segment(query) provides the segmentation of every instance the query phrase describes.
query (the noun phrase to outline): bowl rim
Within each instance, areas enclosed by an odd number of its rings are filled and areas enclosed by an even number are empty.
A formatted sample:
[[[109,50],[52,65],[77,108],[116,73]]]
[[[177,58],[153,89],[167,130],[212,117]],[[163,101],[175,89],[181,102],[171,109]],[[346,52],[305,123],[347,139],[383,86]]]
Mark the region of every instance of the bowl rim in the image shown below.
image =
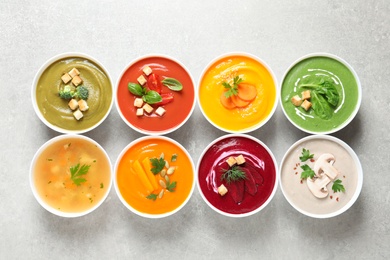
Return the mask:
[[[280,97],[279,102],[283,112],[285,116],[289,121],[293,125],[298,129],[304,132],[311,134],[331,134],[341,130],[347,126],[354,119],[358,112],[360,108],[362,100],[362,92],[361,83],[359,78],[356,72],[352,66],[345,60],[339,56],[330,53],[324,52],[314,52],[302,56],[297,59],[292,63],[290,65],[285,71],[282,77],[279,88],[279,93]],[[327,131],[312,131],[300,126],[296,123],[290,118],[285,110],[281,96],[282,89],[283,83],[287,75],[291,69],[299,63],[305,60],[314,57],[324,57],[334,59],[342,64],[347,67],[353,75],[356,81],[358,90],[358,99],[354,111],[350,115],[346,121],[335,128]]]
[[[159,219],[171,216],[181,210],[188,202],[191,198],[194,190],[195,184],[195,178],[196,176],[194,163],[189,153],[180,143],[173,139],[169,137],[157,135],[158,136],[143,136],[133,140],[129,144],[124,147],[118,156],[115,163],[114,170],[114,174],[113,178],[114,188],[117,195],[122,204],[129,210],[135,214],[141,217],[152,219]],[[118,172],[119,163],[120,163],[125,153],[129,150],[135,145],[141,142],[151,140],[156,140],[154,139],[163,140],[169,142],[175,145],[184,152],[187,156],[190,162],[193,173],[193,180],[191,184],[191,188],[185,200],[175,209],[169,212],[158,214],[154,214],[141,212],[131,206],[123,197],[118,186],[117,178]]]
[[[110,113],[114,102],[114,86],[110,74],[104,65],[99,61],[95,58],[85,53],[79,52],[64,52],[51,57],[46,60],[40,67],[36,73],[33,80],[32,85],[31,92],[31,96],[33,108],[36,114],[41,121],[48,127],[57,132],[64,134],[80,134],[88,132],[98,127],[102,123],[103,123]],[[67,58],[82,58],[87,59],[97,64],[103,71],[106,75],[109,81],[112,92],[110,104],[104,116],[94,125],[88,128],[77,130],[71,130],[59,127],[49,122],[42,114],[37,104],[36,97],[36,91],[38,82],[40,78],[46,69],[57,61]]]
[[[110,192],[112,185],[113,174],[112,169],[112,164],[108,154],[104,148],[96,141],[89,137],[83,135],[73,134],[61,134],[50,139],[40,146],[34,155],[30,165],[29,176],[30,187],[33,194],[38,203],[45,209],[51,213],[58,216],[66,218],[72,218],[84,216],[94,211],[101,206],[108,196]],[[108,185],[106,192],[100,201],[93,207],[87,210],[80,212],[65,212],[58,210],[54,208],[48,204],[42,199],[38,193],[34,183],[34,168],[36,165],[38,157],[44,152],[47,147],[57,142],[68,139],[74,139],[72,138],[81,139],[96,145],[99,149],[104,155],[108,162],[109,166],[109,177],[110,177]]]
[[[117,111],[124,123],[135,131],[145,135],[153,136],[157,136],[164,135],[171,133],[181,128],[189,119],[192,115],[196,105],[197,101],[196,97],[197,93],[195,87],[195,82],[193,77],[190,71],[182,62],[175,58],[169,55],[157,53],[152,53],[139,56],[130,61],[122,70],[117,79],[115,86],[115,92],[114,96],[115,106]],[[188,75],[191,81],[194,92],[193,104],[190,111],[186,117],[181,123],[174,127],[165,130],[157,131],[152,131],[148,130],[140,129],[127,120],[123,114],[120,106],[118,100],[118,96],[117,94],[119,89],[119,85],[122,78],[128,69],[136,63],[143,60],[147,59],[149,58],[160,58],[173,61],[179,65]]]
[[[329,218],[335,217],[345,212],[355,203],[359,196],[361,192],[363,184],[363,171],[361,163],[357,155],[353,149],[346,143],[340,139],[330,135],[312,135],[304,137],[300,139],[290,146],[284,155],[280,164],[279,177],[279,184],[284,197],[293,208],[304,215],[314,218],[324,219]],[[328,140],[337,144],[344,148],[348,152],[352,159],[355,163],[357,170],[357,174],[358,180],[356,189],[351,199],[345,206],[338,210],[330,213],[324,214],[317,214],[306,211],[301,209],[297,206],[289,199],[284,190],[282,182],[282,173],[284,166],[285,161],[288,155],[299,145],[304,142],[313,140]]]
[[[264,60],[257,56],[248,52],[240,51],[233,52],[228,52],[221,54],[213,59],[209,62],[207,64],[203,69],[199,78],[198,84],[197,95],[197,102],[199,105],[200,110],[204,118],[212,125],[216,128],[226,133],[235,134],[244,134],[249,133],[255,131],[259,129],[263,126],[271,119],[275,112],[279,102],[278,103],[279,98],[278,81],[276,76],[274,72],[270,66]],[[271,111],[265,119],[258,123],[252,126],[245,129],[239,130],[233,130],[226,128],[220,126],[215,123],[208,117],[203,108],[200,101],[200,94],[199,94],[201,87],[202,80],[208,70],[215,63],[222,59],[231,56],[237,56],[246,57],[254,60],[259,63],[268,71],[272,78],[274,83],[275,91],[275,97],[274,104]]]
[[[274,155],[268,146],[258,139],[250,135],[241,133],[232,133],[230,134],[226,134],[215,139],[208,145],[204,148],[199,158],[197,163],[196,180],[198,190],[204,202],[212,209],[216,212],[222,215],[227,217],[238,218],[247,217],[255,214],[259,212],[265,208],[272,200],[277,190],[279,181],[278,166],[277,162]],[[263,147],[268,153],[272,160],[274,164],[275,170],[275,182],[272,191],[270,195],[264,203],[254,210],[246,213],[242,213],[236,214],[223,211],[215,207],[212,203],[208,201],[201,188],[199,182],[199,173],[200,165],[204,156],[211,147],[212,146],[222,140],[229,139],[232,138],[244,138],[249,139],[257,143]]]

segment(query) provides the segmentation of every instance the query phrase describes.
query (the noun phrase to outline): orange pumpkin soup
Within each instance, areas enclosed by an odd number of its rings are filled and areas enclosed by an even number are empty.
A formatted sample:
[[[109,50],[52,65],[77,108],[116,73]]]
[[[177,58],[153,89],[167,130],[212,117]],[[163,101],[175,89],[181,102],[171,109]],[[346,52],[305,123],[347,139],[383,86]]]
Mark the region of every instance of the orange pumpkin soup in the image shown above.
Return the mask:
[[[32,179],[36,192],[44,203],[56,210],[67,213],[77,213],[87,211],[99,205],[107,195],[111,186],[111,165],[105,152],[96,143],[85,137],[73,137],[59,136],[56,140],[46,146],[41,147],[42,151],[37,153],[35,163],[32,168]]]
[[[276,81],[270,69],[256,58],[250,55],[236,54],[228,54],[214,60],[204,71],[200,81],[198,93],[200,107],[207,119],[217,127],[228,132],[248,132],[254,130],[264,124],[272,116],[277,104],[277,100]],[[230,98],[226,99],[230,94]]]
[[[147,214],[153,217],[154,216],[173,213],[180,209],[188,200],[192,193],[194,186],[194,167],[191,158],[181,145],[166,137],[143,137],[128,145],[119,156],[116,167],[115,187],[119,196],[124,204],[129,207],[133,212]]]

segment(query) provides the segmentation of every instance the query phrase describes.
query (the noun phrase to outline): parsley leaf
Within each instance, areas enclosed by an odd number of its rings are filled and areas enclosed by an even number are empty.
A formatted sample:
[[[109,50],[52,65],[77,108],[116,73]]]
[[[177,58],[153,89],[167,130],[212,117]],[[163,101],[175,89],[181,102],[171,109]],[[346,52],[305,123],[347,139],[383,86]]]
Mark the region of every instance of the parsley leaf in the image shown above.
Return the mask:
[[[311,166],[309,166],[305,164],[300,167],[304,170],[303,171],[301,174],[301,179],[314,178],[315,174],[315,172],[309,167]]]
[[[227,82],[223,82],[222,84],[227,90],[224,94],[226,98],[228,98],[234,95],[238,95],[238,84],[242,82],[244,80],[237,76],[233,79],[233,86],[232,86]]]
[[[150,161],[152,165],[151,172],[155,175],[156,175],[161,172],[161,171],[165,166],[165,161],[164,159],[160,157],[159,159],[155,158],[151,158]]]
[[[152,194],[150,194],[147,196],[145,197],[148,199],[155,201],[157,199],[158,195],[156,194],[150,193]]]
[[[166,189],[170,192],[174,192],[176,190],[174,190],[176,187],[177,182],[175,181],[171,183],[170,181],[167,181],[166,185]]]
[[[70,168],[71,175],[71,179],[78,187],[82,183],[86,182],[86,179],[81,177],[81,176],[86,175],[90,167],[90,165],[85,165],[85,164],[80,167],[80,163],[76,164],[78,165],[72,166]]]
[[[345,192],[345,189],[343,185],[341,183],[343,182],[339,179],[338,179],[336,180],[335,180],[332,186],[332,190],[335,192]]]
[[[238,181],[246,179],[246,175],[244,171],[238,166],[233,166],[233,167],[227,170],[223,170],[224,173],[221,176],[221,180],[226,180],[227,183],[232,183],[230,182]]]
[[[172,154],[171,158],[171,162],[176,162],[177,160],[178,155],[176,154]]]
[[[306,160],[311,159],[313,158],[314,154],[310,154],[310,151],[305,149],[304,147],[302,151],[302,156],[298,158],[302,161],[300,162],[305,162]]]

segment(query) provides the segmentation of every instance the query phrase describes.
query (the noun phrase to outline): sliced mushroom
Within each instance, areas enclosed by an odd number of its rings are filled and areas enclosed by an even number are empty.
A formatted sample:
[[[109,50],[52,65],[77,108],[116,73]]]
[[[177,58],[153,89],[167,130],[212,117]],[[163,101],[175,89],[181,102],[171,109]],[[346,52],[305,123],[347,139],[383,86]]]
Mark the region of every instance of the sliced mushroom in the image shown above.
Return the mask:
[[[307,185],[309,189],[315,197],[320,198],[324,198],[328,196],[328,191],[326,187],[331,181],[326,175],[322,175],[320,176],[322,177],[313,179],[309,178],[307,180]]]
[[[326,153],[320,156],[317,160],[314,166],[314,171],[317,177],[319,177],[323,174],[327,175],[328,176],[330,180],[332,180],[336,179],[339,173],[337,169],[333,166],[334,161],[335,163],[335,158],[332,154]]]

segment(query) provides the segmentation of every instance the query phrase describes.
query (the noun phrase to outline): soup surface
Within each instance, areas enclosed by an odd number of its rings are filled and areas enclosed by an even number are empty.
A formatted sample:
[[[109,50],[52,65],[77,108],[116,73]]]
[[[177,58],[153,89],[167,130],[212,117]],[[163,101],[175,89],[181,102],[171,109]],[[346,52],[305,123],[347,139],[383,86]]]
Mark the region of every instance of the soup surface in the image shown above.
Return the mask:
[[[109,111],[112,103],[112,88],[110,80],[102,68],[93,62],[87,59],[78,57],[70,57],[56,61],[44,70],[38,81],[36,91],[36,99],[38,107],[44,118],[51,124],[64,129],[71,130],[82,130],[87,129],[95,125],[103,119]],[[89,95],[87,102],[89,107],[88,111],[83,113],[83,118],[77,121],[73,115],[73,112],[68,105],[69,100],[63,99],[59,97],[59,92],[66,84],[61,80],[61,76],[74,68],[78,70],[83,81],[82,85],[88,89]]]
[[[107,193],[111,183],[111,173],[110,164],[104,153],[94,144],[88,141],[77,138],[70,138],[57,141],[46,148],[39,156],[34,167],[33,180],[37,191],[42,200],[55,209],[64,212],[71,213],[82,212],[91,209],[102,200]]]
[[[134,209],[142,213],[155,215],[168,213],[174,211],[185,203],[191,194],[194,184],[194,172],[191,160],[183,150],[175,144],[167,140],[158,138],[141,140],[125,151],[117,164],[116,175],[117,187],[122,198]],[[166,173],[164,178],[160,172],[153,174],[151,172],[152,165],[149,163],[150,159],[160,159],[162,153],[164,158],[170,166],[163,168],[166,170],[170,167],[176,168],[172,174]],[[140,163],[142,168],[134,166],[136,162]],[[152,188],[148,188],[149,184],[145,187],[145,182],[152,184]],[[143,180],[140,176],[140,171],[145,175]],[[145,176],[152,178],[147,181]],[[146,161],[148,169],[144,166]],[[163,181],[163,186],[160,185]]]
[[[254,128],[268,118],[270,114],[273,110],[276,102],[276,84],[270,72],[266,67],[256,60],[246,56],[236,55],[222,58],[213,63],[205,72],[203,77],[200,82],[199,89],[199,97],[200,105],[204,113],[209,120],[219,127],[233,132],[244,131],[249,131]],[[244,83],[251,84],[256,88],[257,94],[254,100],[244,107],[237,107],[232,109],[228,109],[221,104],[220,100],[221,96],[226,90],[222,83],[227,82],[231,82],[237,76],[241,78]]]

